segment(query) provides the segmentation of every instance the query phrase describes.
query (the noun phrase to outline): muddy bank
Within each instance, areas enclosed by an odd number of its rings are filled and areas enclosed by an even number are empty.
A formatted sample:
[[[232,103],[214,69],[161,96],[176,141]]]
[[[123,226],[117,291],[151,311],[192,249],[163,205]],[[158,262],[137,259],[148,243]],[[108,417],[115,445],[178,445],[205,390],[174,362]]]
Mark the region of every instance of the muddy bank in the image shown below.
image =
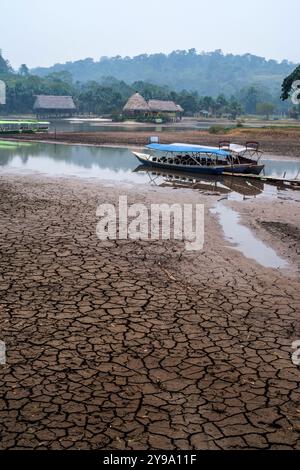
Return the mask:
[[[191,191],[177,191],[157,188],[138,192],[131,186],[106,186],[100,181],[43,178],[35,176],[2,176],[0,180],[0,251],[0,297],[1,337],[7,344],[7,364],[0,367],[2,433],[0,447],[6,449],[300,449],[299,383],[300,371],[291,361],[292,342],[300,338],[299,308],[300,284],[293,271],[266,269],[227,246],[216,217],[208,212],[218,198],[196,194]],[[205,245],[201,252],[188,253],[181,242],[99,241],[96,236],[96,208],[99,203],[117,203],[120,194],[127,194],[129,203],[173,203],[204,202],[206,210]],[[280,220],[299,228],[299,220],[287,218],[283,209]],[[278,220],[269,216],[265,220],[260,210],[259,217],[262,221]]]
[[[300,157],[300,131],[296,129],[255,129],[235,129],[230,132],[223,134],[212,134],[207,131],[192,131],[188,130],[172,132],[164,131],[158,134],[162,142],[167,143],[177,142],[201,144],[206,145],[218,145],[221,140],[230,140],[239,143],[244,143],[252,140],[260,142],[262,151],[276,155],[283,155],[293,157]],[[103,145],[138,146],[143,146],[149,142],[149,136],[157,134],[155,131],[150,132],[138,131],[129,131],[113,132],[90,132],[82,133],[76,132],[70,133],[62,132],[32,135],[22,135],[14,136],[13,139],[34,140],[80,144]],[[3,139],[8,137],[3,136]]]

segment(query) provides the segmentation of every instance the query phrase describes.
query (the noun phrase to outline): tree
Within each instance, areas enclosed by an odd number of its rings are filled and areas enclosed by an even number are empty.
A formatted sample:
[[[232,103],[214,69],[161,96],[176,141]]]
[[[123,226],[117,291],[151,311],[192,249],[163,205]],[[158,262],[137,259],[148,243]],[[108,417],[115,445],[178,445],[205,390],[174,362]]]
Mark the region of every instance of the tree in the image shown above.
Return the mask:
[[[73,80],[72,74],[68,71],[64,70],[63,71],[50,73],[50,74],[46,76],[46,78],[54,82],[64,82],[70,85],[72,84]]]
[[[197,92],[189,92],[185,90],[184,89],[181,93],[177,94],[176,99],[174,100],[177,104],[181,105],[185,112],[186,113],[190,114],[194,114],[199,111],[199,98]]]
[[[274,104],[268,102],[264,102],[262,103],[258,103],[256,107],[256,110],[257,114],[265,116],[268,121],[270,116],[273,112],[274,113],[275,108]]]
[[[205,96],[201,101],[201,110],[211,112],[213,112],[214,106],[214,100],[213,98],[209,96]]]
[[[8,61],[3,58],[1,48],[0,50],[0,74],[8,74],[12,72],[12,69]]]
[[[234,120],[239,116],[241,115],[243,110],[241,104],[236,100],[234,96],[232,96],[226,108],[226,112],[230,115],[230,117]]]
[[[28,76],[29,74],[29,70],[26,64],[22,64],[19,69],[19,74],[23,76]]]
[[[257,110],[257,103],[273,102],[274,98],[271,94],[268,89],[257,84],[254,84],[249,87],[246,87],[241,90],[238,96],[239,100],[243,106],[245,110],[246,114],[256,114]]]
[[[218,117],[223,116],[221,115],[225,112],[226,106],[227,108],[228,103],[224,95],[222,94],[216,98],[215,103],[213,107],[214,111],[214,114]]]
[[[300,80],[300,64],[289,76],[284,79],[282,86],[282,90],[281,99],[284,101],[288,99],[293,89],[293,85],[295,81]]]
[[[125,103],[125,101],[121,94],[115,91],[114,89],[100,85],[96,82],[90,82],[89,84],[85,85],[78,96],[79,109],[83,112],[91,113],[100,115],[103,114],[120,113]]]

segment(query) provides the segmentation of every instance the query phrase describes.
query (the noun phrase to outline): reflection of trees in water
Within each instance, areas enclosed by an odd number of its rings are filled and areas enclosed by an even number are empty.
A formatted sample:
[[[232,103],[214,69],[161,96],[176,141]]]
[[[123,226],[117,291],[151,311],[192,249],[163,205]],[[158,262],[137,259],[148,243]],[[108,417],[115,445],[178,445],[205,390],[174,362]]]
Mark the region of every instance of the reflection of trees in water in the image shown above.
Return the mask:
[[[12,160],[12,156],[7,154],[8,153],[3,154],[1,148],[0,151],[0,166],[4,166],[8,165],[11,160]]]
[[[130,170],[135,168],[136,164],[135,158],[129,150],[117,148],[106,148],[70,145],[54,144],[34,143],[24,146],[21,145],[16,148],[8,147],[0,150],[0,165],[4,166],[10,163],[14,157],[19,157],[24,165],[27,163],[29,158],[48,158],[54,161],[70,164],[87,169],[97,166],[99,168],[114,170]]]
[[[28,160],[32,155],[36,155],[41,152],[37,148],[38,144],[18,144],[17,141],[15,145],[5,145],[2,147],[0,147],[0,165],[5,166],[14,159],[12,158],[18,157],[21,159],[22,163],[26,164]]]
[[[16,148],[7,146],[3,147],[0,144],[0,166],[5,166],[9,164],[15,156],[16,154],[17,149]]]

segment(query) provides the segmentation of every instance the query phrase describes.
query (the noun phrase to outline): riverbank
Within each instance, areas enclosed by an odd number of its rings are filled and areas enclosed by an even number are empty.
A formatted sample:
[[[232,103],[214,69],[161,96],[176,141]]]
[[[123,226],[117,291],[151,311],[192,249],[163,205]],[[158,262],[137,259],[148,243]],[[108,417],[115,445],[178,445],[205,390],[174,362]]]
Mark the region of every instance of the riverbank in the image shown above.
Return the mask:
[[[275,155],[294,157],[300,157],[300,128],[277,128],[276,127],[263,129],[247,128],[237,128],[227,132],[213,134],[208,131],[188,130],[155,132],[155,130],[151,131],[129,131],[89,132],[64,132],[33,134],[24,134],[8,137],[12,140],[18,140],[52,142],[94,145],[130,146],[130,147],[146,145],[149,141],[150,136],[155,135],[159,135],[162,142],[167,143],[178,142],[208,145],[218,145],[220,141],[227,140],[243,144],[248,141],[259,141],[262,151]],[[7,139],[7,136],[1,136],[1,139]]]
[[[0,292],[1,340],[5,340],[7,349],[7,365],[0,366],[2,395],[0,402],[3,427],[0,448],[7,449],[300,449],[299,381],[300,370],[291,360],[293,340],[300,340],[298,259],[293,256],[294,243],[284,243],[282,233],[275,230],[267,240],[290,264],[285,270],[267,269],[232,248],[224,238],[217,217],[209,212],[220,198],[191,191],[115,185],[93,180],[4,175],[0,179],[0,217],[1,279]],[[205,203],[205,249],[194,253],[185,251],[183,243],[167,241],[146,242],[129,240],[100,242],[96,236],[96,208],[101,203],[117,204],[119,195],[128,195],[129,203]],[[249,217],[260,222],[255,228],[257,236],[266,237],[263,222],[287,223],[292,237],[299,232],[298,203],[284,200],[274,208],[274,200],[266,198],[263,205],[252,200],[241,203],[236,209],[244,212],[245,224]]]

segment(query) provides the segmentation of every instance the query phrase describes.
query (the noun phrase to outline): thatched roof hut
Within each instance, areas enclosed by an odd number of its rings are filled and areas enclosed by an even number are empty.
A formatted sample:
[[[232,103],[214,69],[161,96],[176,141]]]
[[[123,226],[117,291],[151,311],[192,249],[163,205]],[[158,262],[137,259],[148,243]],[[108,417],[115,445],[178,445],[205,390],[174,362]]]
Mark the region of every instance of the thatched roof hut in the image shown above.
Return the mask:
[[[156,119],[161,116],[167,119],[172,120],[176,120],[184,112],[183,108],[172,101],[156,100],[153,99],[148,102],[138,93],[135,93],[128,101],[124,107],[123,111],[125,115],[129,115],[137,117],[144,117],[144,115],[153,119]]]
[[[161,112],[174,113],[178,112],[177,105],[172,101],[153,100],[149,100],[149,106],[151,111],[156,112]]]
[[[127,112],[149,112],[150,110],[149,106],[145,99],[138,93],[135,93],[128,101],[122,110],[126,113]]]
[[[37,95],[34,105],[34,110],[41,111],[41,110],[54,111],[74,111],[76,108],[72,96],[65,96],[43,95]]]

